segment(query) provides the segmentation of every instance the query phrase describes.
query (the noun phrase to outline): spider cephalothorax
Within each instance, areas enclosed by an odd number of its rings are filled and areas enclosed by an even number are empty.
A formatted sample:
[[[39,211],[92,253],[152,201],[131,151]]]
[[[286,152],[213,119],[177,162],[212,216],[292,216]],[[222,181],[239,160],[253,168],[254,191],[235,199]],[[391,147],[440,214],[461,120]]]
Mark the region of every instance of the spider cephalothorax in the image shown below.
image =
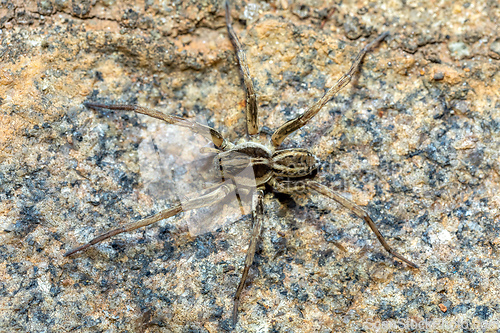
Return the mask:
[[[188,210],[210,206],[222,201],[230,192],[251,196],[253,225],[251,237],[240,282],[234,297],[233,322],[237,320],[238,302],[254,257],[264,218],[264,210],[263,199],[266,186],[271,187],[274,191],[293,194],[298,191],[312,191],[334,200],[365,220],[387,252],[411,266],[417,268],[415,264],[403,257],[389,246],[367,213],[355,204],[334,191],[313,180],[319,168],[319,160],[309,150],[298,148],[280,149],[281,143],[287,136],[303,126],[318,113],[323,106],[340,90],[350,82],[352,76],[357,70],[365,54],[389,34],[384,32],[361,50],[354,61],[349,71],[340,78],[335,85],[331,88],[303,114],[287,122],[273,132],[270,144],[256,142],[258,138],[235,145],[228,142],[216,129],[193,122],[181,117],[168,115],[155,110],[133,105],[113,105],[90,102],[84,104],[90,108],[105,108],[114,110],[133,111],[153,117],[174,125],[185,127],[203,136],[213,144],[213,148],[207,148],[205,152],[213,154],[213,169],[220,181],[209,187],[206,193],[181,204],[177,204],[154,215],[136,222],[132,222],[98,236],[86,244],[68,251],[66,257],[115,235],[145,226]],[[232,27],[229,6],[226,1],[226,22],[230,39],[236,50],[240,68],[242,72],[246,90],[246,113],[247,133],[250,137],[258,134],[257,101],[242,45],[238,39]]]

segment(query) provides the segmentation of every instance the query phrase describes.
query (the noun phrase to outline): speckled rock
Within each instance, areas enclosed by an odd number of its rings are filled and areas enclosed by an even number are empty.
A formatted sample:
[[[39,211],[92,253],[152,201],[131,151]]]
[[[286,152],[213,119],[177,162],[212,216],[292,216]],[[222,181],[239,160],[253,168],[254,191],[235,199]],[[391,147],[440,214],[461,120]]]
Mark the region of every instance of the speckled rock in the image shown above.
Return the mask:
[[[482,323],[490,333],[500,328],[499,246],[500,242],[500,62],[498,42],[500,9],[497,1],[441,2],[428,6],[426,2],[343,2],[334,6],[325,1],[232,2],[234,26],[246,49],[260,107],[259,123],[265,133],[301,113],[347,70],[357,52],[380,32],[389,30],[391,35],[365,58],[360,73],[309,124],[285,140],[284,147],[309,147],[323,162],[319,180],[365,208],[393,247],[421,267],[413,270],[388,256],[364,222],[334,203],[315,195],[265,196],[266,220],[255,262],[242,295],[238,325],[231,327],[232,299],[241,275],[252,219],[246,214],[230,224],[224,211],[214,215],[216,230],[193,236],[187,227],[194,215],[183,214],[128,234],[123,234],[67,259],[64,252],[108,229],[156,212],[174,201],[176,185],[166,172],[164,183],[153,186],[146,162],[181,166],[184,142],[174,129],[149,118],[130,113],[85,109],[83,102],[135,103],[206,122],[234,141],[244,136],[245,97],[236,59],[225,28],[223,7],[221,1],[45,1],[2,2],[0,13],[0,332],[253,332],[349,332],[398,330],[428,324],[433,332],[480,332]],[[168,137],[179,154],[165,163],[154,150],[141,149],[144,142],[158,142]]]

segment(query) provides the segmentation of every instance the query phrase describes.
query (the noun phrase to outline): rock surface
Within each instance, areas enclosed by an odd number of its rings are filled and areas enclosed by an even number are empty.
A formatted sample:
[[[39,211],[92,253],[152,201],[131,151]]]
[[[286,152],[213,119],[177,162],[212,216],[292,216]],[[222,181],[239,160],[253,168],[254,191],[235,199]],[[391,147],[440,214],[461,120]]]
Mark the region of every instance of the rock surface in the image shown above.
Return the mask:
[[[343,208],[319,196],[301,194],[290,198],[269,194],[265,200],[266,219],[262,237],[241,303],[237,332],[369,332],[386,329],[408,331],[404,325],[429,325],[430,332],[477,331],[485,324],[488,332],[500,329],[500,285],[499,281],[500,211],[500,9],[497,1],[454,2],[447,0],[438,3],[363,1],[332,6],[328,1],[232,2],[234,27],[245,47],[258,96],[260,111],[259,122],[265,133],[300,114],[344,73],[359,50],[382,31],[390,30],[390,36],[366,56],[359,74],[310,123],[284,141],[284,147],[309,147],[323,162],[318,179],[366,209],[392,246],[421,267],[416,271],[388,256],[364,222]],[[128,234],[123,234],[66,259],[63,252],[117,225],[150,215],[178,199],[176,180],[190,175],[183,159],[193,158],[195,139],[144,115],[84,108],[83,101],[138,104],[204,122],[216,128],[234,142],[245,136],[245,96],[233,49],[227,37],[221,1],[3,1],[0,10],[0,332],[220,332],[233,330],[230,318],[234,293],[240,278],[252,223],[248,214],[231,224],[225,210],[200,218],[215,221],[218,230],[193,236],[185,225],[197,217],[186,213]],[[165,141],[174,153],[170,157],[158,150],[144,148]],[[164,166],[159,176],[154,162]]]

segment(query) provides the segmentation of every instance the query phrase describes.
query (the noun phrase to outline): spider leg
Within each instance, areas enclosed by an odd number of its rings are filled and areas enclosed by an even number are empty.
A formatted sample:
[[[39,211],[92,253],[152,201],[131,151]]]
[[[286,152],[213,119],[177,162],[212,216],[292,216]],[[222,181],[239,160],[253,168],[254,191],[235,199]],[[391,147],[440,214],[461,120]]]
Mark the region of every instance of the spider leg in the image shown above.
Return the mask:
[[[245,52],[242,45],[233,29],[231,19],[229,2],[225,0],[226,18],[226,23],[229,37],[234,48],[235,48],[238,61],[243,77],[246,90],[246,115],[247,131],[248,135],[253,135],[258,133],[258,120],[257,118],[258,114],[256,98],[256,95],[248,66]]]
[[[382,235],[369,215],[360,207],[351,201],[345,198],[339,194],[331,190],[327,187],[311,180],[301,181],[279,181],[275,179],[272,179],[269,184],[276,190],[283,193],[292,193],[303,192],[306,190],[312,190],[329,198],[335,201],[351,211],[366,222],[374,233],[381,244],[388,253],[404,262],[414,268],[418,268],[418,266],[405,258],[400,254],[391,248]]]
[[[187,201],[181,205],[179,204],[167,209],[163,210],[160,212],[147,218],[134,222],[128,223],[118,228],[111,230],[96,237],[89,242],[85,244],[70,250],[63,255],[66,257],[75,253],[83,250],[106,239],[124,232],[129,232],[134,230],[154,223],[173,216],[183,211],[209,206],[221,201],[231,192],[236,189],[236,185],[225,183],[209,193]]]
[[[388,253],[404,262],[410,266],[414,268],[418,268],[418,266],[405,258],[400,254],[391,248],[382,235],[368,214],[360,207],[351,201],[345,198],[339,194],[329,189],[329,188],[314,181],[308,181],[304,183],[306,187],[335,201],[350,210],[365,221],[369,226],[376,236],[381,244]]]
[[[201,135],[211,142],[213,142],[215,146],[223,150],[226,147],[227,143],[221,133],[212,128],[186,119],[175,115],[168,115],[156,110],[134,105],[124,105],[120,104],[116,105],[85,102],[84,104],[86,107],[94,109],[99,108],[103,108],[113,110],[132,111],[165,121],[165,122],[191,129],[192,131]]]
[[[245,284],[246,279],[248,275],[249,270],[253,262],[259,238],[260,237],[263,220],[263,201],[264,193],[262,190],[258,190],[254,193],[252,206],[253,206],[252,214],[253,222],[253,226],[252,233],[249,246],[247,251],[245,260],[245,264],[239,284],[236,292],[234,297],[233,312],[232,316],[233,326],[236,325],[238,313],[238,307],[240,296]]]
[[[358,69],[361,62],[366,53],[383,40],[390,33],[385,32],[381,34],[374,40],[363,48],[358,54],[352,64],[348,72],[343,75],[336,83],[333,87],[332,87],[303,114],[294,119],[288,121],[278,128],[272,135],[271,140],[274,146],[278,147],[288,135],[292,133],[303,126],[317,114],[321,109],[333,96],[350,82],[353,75]]]

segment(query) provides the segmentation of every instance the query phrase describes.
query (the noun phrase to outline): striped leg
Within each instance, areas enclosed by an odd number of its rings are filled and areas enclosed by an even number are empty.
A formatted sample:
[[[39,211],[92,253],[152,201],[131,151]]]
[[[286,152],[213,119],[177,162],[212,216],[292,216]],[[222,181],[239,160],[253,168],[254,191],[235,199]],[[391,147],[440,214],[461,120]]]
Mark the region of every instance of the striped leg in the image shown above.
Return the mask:
[[[231,21],[229,2],[225,1],[226,15],[226,23],[229,37],[235,49],[239,65],[243,76],[246,92],[246,113],[247,131],[248,135],[253,135],[258,133],[258,112],[257,108],[256,95],[246,59],[246,55],[243,49],[243,46],[239,40],[233,29]]]
[[[84,104],[86,107],[94,109],[99,108],[103,108],[113,110],[132,111],[165,121],[167,123],[191,129],[192,131],[201,135],[211,142],[213,142],[215,146],[221,149],[224,149],[227,143],[221,134],[216,130],[210,127],[194,122],[178,116],[167,115],[159,111],[134,105],[116,105],[95,103],[85,102]]]
[[[223,184],[211,192],[194,199],[189,200],[182,205],[176,205],[170,208],[164,210],[152,216],[135,222],[131,222],[120,227],[109,231],[96,237],[89,242],[85,244],[70,250],[63,255],[66,257],[78,252],[84,250],[89,247],[102,241],[121,233],[133,231],[134,230],[154,223],[173,216],[183,211],[209,206],[221,201],[231,192],[236,190],[236,186],[231,184]]]
[[[350,82],[353,75],[358,69],[363,58],[368,51],[387,37],[388,32],[384,32],[373,41],[367,45],[361,50],[352,64],[348,72],[343,75],[337,82],[337,83],[326,92],[323,97],[316,102],[303,114],[294,119],[288,121],[277,129],[273,134],[271,140],[274,146],[278,147],[288,135],[302,127],[318,113],[321,109],[333,96]]]
[[[235,294],[233,308],[233,316],[232,314],[233,325],[235,325],[237,321],[238,311],[238,307],[240,296],[245,284],[246,279],[248,275],[249,270],[253,262],[257,246],[258,241],[260,237],[263,220],[263,200],[264,194],[262,190],[257,190],[254,195],[253,199],[252,208],[253,226],[252,233],[249,246],[247,251],[245,260],[245,264],[238,288]]]

